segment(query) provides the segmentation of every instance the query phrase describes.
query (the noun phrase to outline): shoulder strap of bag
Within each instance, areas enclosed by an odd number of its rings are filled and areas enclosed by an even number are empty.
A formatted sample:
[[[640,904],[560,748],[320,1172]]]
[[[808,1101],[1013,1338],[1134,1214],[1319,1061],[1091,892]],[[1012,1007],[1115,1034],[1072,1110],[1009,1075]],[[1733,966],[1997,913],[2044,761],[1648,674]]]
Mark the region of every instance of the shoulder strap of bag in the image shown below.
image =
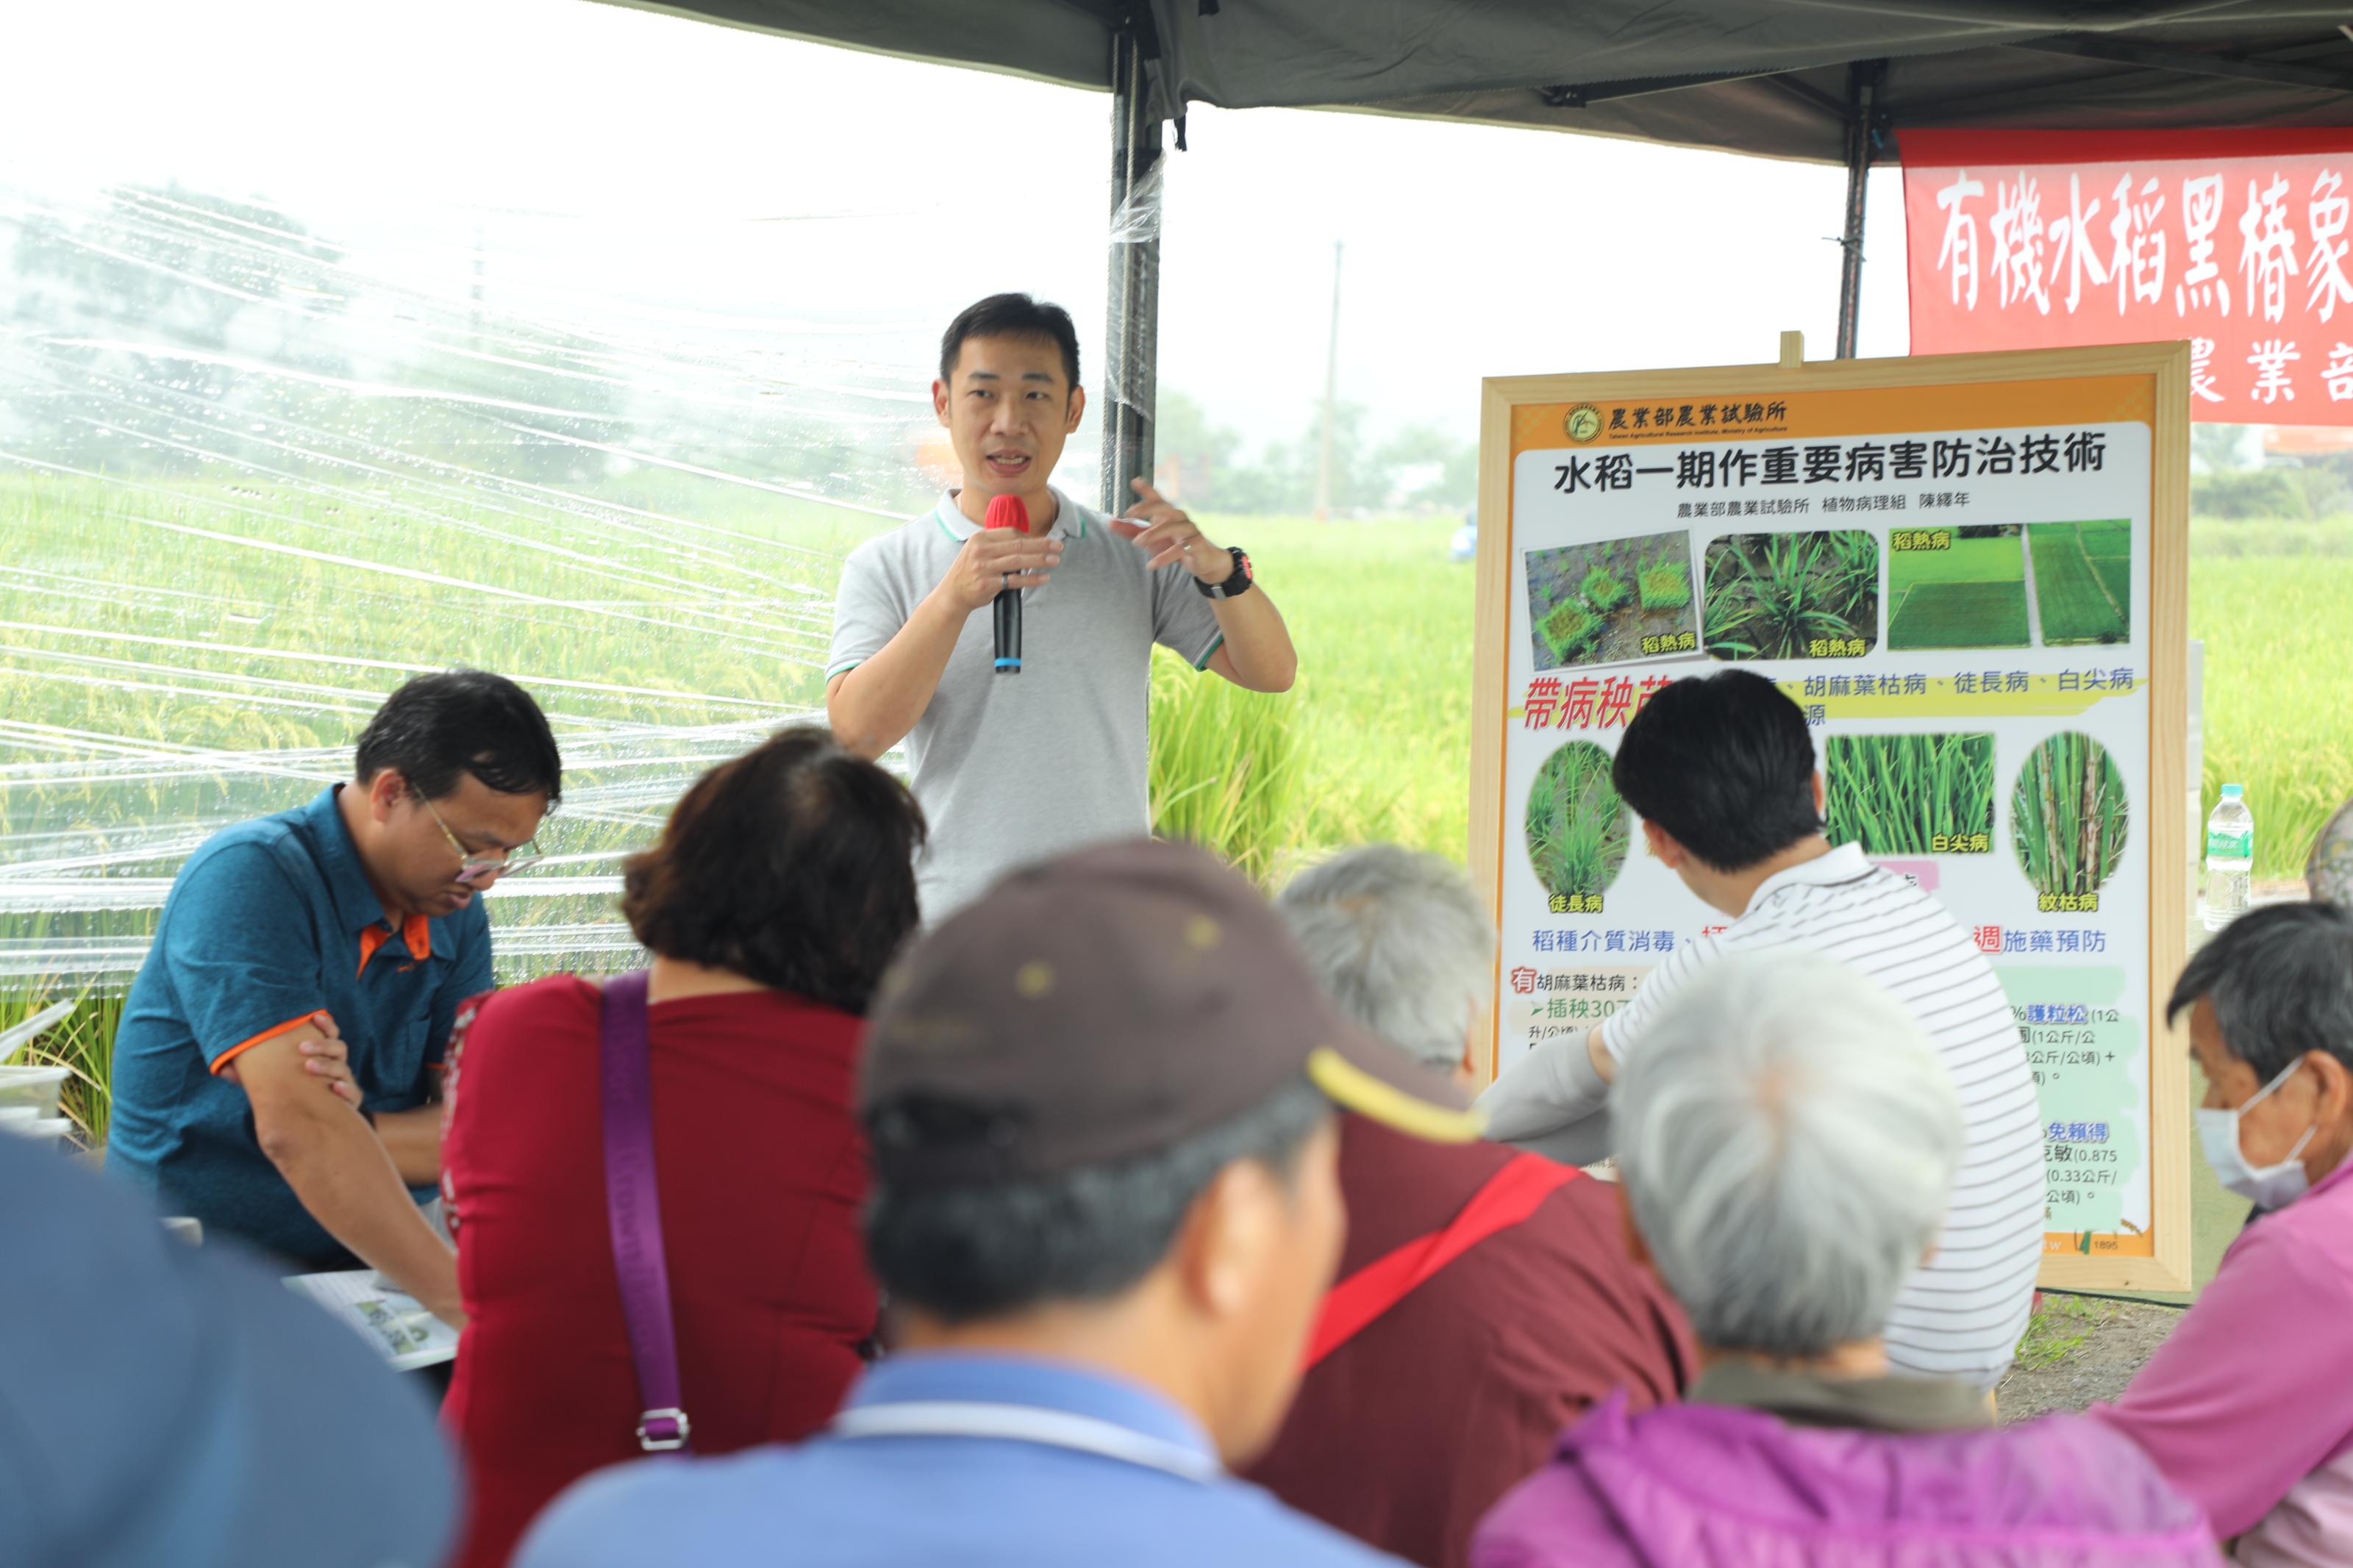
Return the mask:
[[[602,1133],[609,1229],[626,1326],[643,1411],[635,1435],[647,1452],[683,1449],[689,1445],[690,1421],[681,1406],[675,1338],[661,1228],[651,1125],[647,971],[638,970],[610,978],[604,987],[600,1034]]]
[[[1403,1245],[1335,1284],[1325,1297],[1306,1353],[1304,1367],[1314,1367],[1478,1242],[1527,1220],[1549,1194],[1583,1174],[1578,1169],[1523,1152],[1504,1164],[1474,1194],[1447,1226]]]

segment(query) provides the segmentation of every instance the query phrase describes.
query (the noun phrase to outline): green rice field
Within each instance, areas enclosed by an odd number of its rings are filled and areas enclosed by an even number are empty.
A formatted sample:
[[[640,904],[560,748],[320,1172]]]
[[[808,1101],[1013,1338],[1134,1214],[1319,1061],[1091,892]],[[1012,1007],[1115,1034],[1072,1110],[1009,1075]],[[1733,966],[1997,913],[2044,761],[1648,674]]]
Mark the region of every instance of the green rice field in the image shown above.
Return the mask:
[[[2035,523],[2028,526],[2042,637],[2045,645],[2111,644],[2129,640],[2130,532],[2127,521],[2084,523]]]
[[[434,497],[427,517],[367,496],[338,500],[228,487],[0,481],[0,572],[15,589],[0,644],[0,814],[11,858],[0,881],[0,989],[20,999],[78,994],[90,952],[109,963],[94,984],[119,992],[171,869],[205,834],[237,817],[295,804],[348,767],[350,740],[383,693],[411,669],[469,659],[523,676],[557,715],[571,766],[565,802],[543,837],[559,858],[516,879],[491,904],[510,978],[617,950],[608,896],[589,883],[650,833],[681,782],[818,699],[818,658],[840,554],[888,521],[775,496],[715,519],[647,483],[553,507],[480,490]],[[1302,660],[1295,691],[1219,712],[1224,683],[1170,669],[1155,683],[1155,794],[1172,829],[1234,839],[1270,880],[1330,847],[1383,838],[1461,858],[1467,831],[1474,574],[1444,559],[1452,518],[1320,524],[1296,518],[1208,514],[1212,537],[1250,548],[1261,580],[1291,625]],[[2346,701],[2345,648],[2353,634],[2353,550],[2329,553],[2325,525],[2200,523],[2192,537],[2191,631],[2206,641],[2205,809],[2226,781],[2243,784],[2255,817],[2258,879],[2295,876],[2318,825],[2353,789],[2353,702]],[[89,1004],[70,1032],[76,1060],[102,1062],[111,1004]],[[1228,784],[1240,773],[1281,787],[1278,809]],[[637,511],[693,520],[658,527]]]
[[[1893,650],[2026,647],[2031,641],[2024,586],[2024,560],[2015,531],[1957,531],[1949,549],[1939,551],[1890,551],[1888,647]]]

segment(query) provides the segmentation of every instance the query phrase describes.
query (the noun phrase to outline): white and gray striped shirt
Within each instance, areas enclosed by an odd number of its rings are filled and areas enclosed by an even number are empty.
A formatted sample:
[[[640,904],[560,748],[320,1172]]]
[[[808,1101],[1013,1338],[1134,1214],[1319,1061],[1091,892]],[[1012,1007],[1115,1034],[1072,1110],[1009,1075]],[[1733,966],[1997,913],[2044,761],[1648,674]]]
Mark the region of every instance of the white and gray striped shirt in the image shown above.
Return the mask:
[[[1874,981],[1911,1009],[1928,1034],[1964,1105],[1968,1148],[1938,1248],[1905,1288],[1886,1326],[1886,1352],[1896,1370],[1919,1375],[1958,1377],[1990,1389],[2007,1369],[2028,1319],[2044,1240],[2043,1141],[2038,1093],[2010,1005],[1985,956],[1938,900],[1868,861],[1858,846],[1847,845],[1766,879],[1740,917],[1722,931],[1684,942],[1646,977],[1628,1005],[1602,1025],[1603,1044],[1622,1061],[1667,997],[1721,953],[1791,947],[1831,957]],[[1482,1099],[1493,1136],[1509,1142],[1532,1139],[1592,1110],[1567,1100],[1561,1051],[1586,1052],[1585,1040],[1551,1041],[1514,1066]]]

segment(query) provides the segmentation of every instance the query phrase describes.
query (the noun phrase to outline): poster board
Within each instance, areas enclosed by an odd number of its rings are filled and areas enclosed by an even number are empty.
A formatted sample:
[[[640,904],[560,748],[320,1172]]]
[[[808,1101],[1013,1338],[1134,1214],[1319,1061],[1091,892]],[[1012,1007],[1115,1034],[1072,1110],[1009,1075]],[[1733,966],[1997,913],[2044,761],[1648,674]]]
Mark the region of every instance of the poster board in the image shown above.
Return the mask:
[[[1767,676],[1804,707],[1830,785],[1831,832],[1938,896],[1987,954],[2009,994],[2037,1077],[2047,1137],[2045,1286],[2186,1291],[2190,1282],[2186,1047],[2162,1008],[2184,957],[2189,344],[2131,345],[1806,364],[1788,333],[1779,364],[1487,380],[1483,388],[1470,863],[1503,932],[1482,1066],[1491,1078],[1541,1038],[1583,1038],[1675,944],[1725,923],[1655,860],[1608,783],[1609,755],[1646,695],[1675,678],[1737,666]],[[1793,572],[1842,626],[1746,613]],[[1891,796],[1883,786],[1891,767],[1914,782]]]

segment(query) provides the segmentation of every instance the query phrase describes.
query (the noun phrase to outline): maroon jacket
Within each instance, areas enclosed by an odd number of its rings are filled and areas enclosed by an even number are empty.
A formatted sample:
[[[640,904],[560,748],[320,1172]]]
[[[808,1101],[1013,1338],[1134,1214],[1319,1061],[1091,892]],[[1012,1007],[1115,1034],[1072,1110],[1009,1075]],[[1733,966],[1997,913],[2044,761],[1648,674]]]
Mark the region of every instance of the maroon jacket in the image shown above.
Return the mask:
[[[1655,1279],[1627,1258],[1616,1192],[1608,1183],[1579,1175],[1546,1198],[1527,1221],[1481,1241],[1312,1369],[1273,1447],[1246,1475],[1291,1505],[1383,1550],[1430,1568],[1461,1568],[1475,1522],[1506,1490],[1545,1465],[1563,1430],[1615,1389],[1625,1387],[1634,1411],[1674,1399],[1694,1375],[1694,1352],[1683,1319]],[[1350,1221],[1341,1279],[1419,1237],[1442,1229],[1514,1152],[1493,1144],[1448,1145],[1422,1142],[1352,1115],[1344,1117],[1339,1173]]]

